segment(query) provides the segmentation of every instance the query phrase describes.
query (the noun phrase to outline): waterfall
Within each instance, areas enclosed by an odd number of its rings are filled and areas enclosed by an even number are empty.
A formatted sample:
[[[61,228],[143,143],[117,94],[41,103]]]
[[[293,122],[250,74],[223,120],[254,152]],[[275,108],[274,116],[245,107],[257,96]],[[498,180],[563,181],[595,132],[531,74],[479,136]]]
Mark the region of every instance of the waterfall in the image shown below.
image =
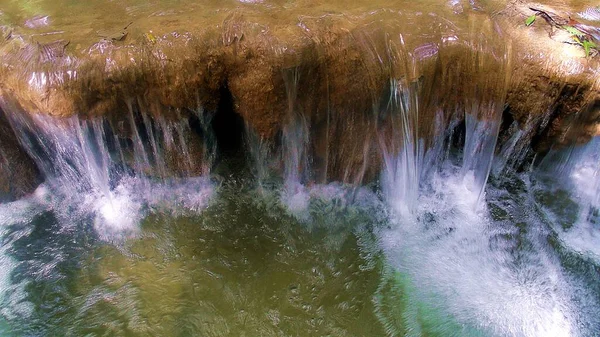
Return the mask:
[[[498,135],[500,123],[500,119],[492,120],[477,120],[473,114],[467,114],[465,117],[465,127],[466,131],[461,172],[465,179],[472,179],[472,187],[477,196],[475,203],[479,203],[491,170],[495,147]]]
[[[508,132],[511,136],[502,146],[494,158],[494,163],[492,167],[493,173],[495,176],[499,177],[510,172],[515,170],[515,166],[523,162],[528,150],[523,141],[526,132],[520,129],[517,122],[513,122],[509,128]]]
[[[553,220],[555,230],[562,245],[570,250],[591,258],[600,264],[600,237],[598,223],[600,219],[600,168],[598,164],[600,160],[600,138],[596,137],[586,145],[557,150],[552,150],[546,156],[540,165],[541,171],[536,176],[535,194],[542,203],[542,208],[546,216]],[[562,177],[557,182],[553,177]]]
[[[394,129],[392,137],[395,147],[390,149],[384,140],[380,138],[380,142],[384,159],[384,166],[382,172],[382,188],[389,202],[397,208],[404,209],[399,213],[411,212],[416,209],[421,181],[428,178],[433,171],[438,171],[447,164],[449,153],[443,154],[444,144],[450,141],[449,136],[458,123],[452,122],[443,131],[442,112],[438,113],[435,122],[435,137],[430,147],[425,148],[425,140],[418,135],[418,121],[419,117],[418,92],[414,89],[405,89],[394,80],[391,85],[393,94],[390,104],[399,123],[394,124]],[[480,203],[486,183],[492,167],[500,123],[500,116],[497,112],[492,119],[478,119],[479,111],[473,111],[465,114],[465,135],[460,173],[466,183],[476,196],[472,207],[477,207]],[[398,148],[398,153],[394,152],[394,148]]]
[[[391,120],[397,119],[397,123],[392,123],[395,127],[392,133],[392,141],[401,145],[398,153],[391,152],[387,147],[385,139],[380,134],[380,141],[384,158],[384,166],[382,180],[382,189],[388,200],[401,214],[407,214],[415,210],[418,201],[420,174],[422,170],[424,151],[423,141],[419,137],[418,133],[419,121],[419,107],[416,89],[404,86],[396,80],[392,80],[390,84],[391,88],[391,93],[387,108],[390,112]]]
[[[305,187],[310,178],[309,153],[310,138],[309,137],[309,124],[304,115],[297,105],[298,84],[300,75],[297,68],[285,69],[283,73],[288,105],[287,116],[287,121],[282,130],[281,153],[283,162],[284,190],[282,195],[283,203],[287,205],[292,213],[299,214],[308,208],[308,194]]]
[[[426,151],[417,151],[419,144],[402,132],[403,140],[397,140],[404,148],[395,156],[388,152],[382,178],[385,201],[391,206],[393,226],[380,232],[379,237],[386,255],[393,266],[404,276],[398,281],[403,292],[411,293],[402,301],[395,304],[403,308],[402,325],[405,330],[396,330],[387,316],[381,319],[389,325],[390,335],[420,336],[424,334],[473,336],[481,335],[548,336],[566,336],[575,334],[575,308],[566,285],[572,282],[558,266],[552,254],[548,253],[544,236],[536,230],[519,234],[514,221],[500,222],[490,217],[487,202],[501,200],[494,188],[488,201],[481,197],[491,168],[498,129],[498,120],[478,120],[472,115],[467,115],[465,123],[465,140],[460,162],[450,154],[443,155],[443,146],[433,146]],[[516,258],[507,247],[512,246],[515,235],[535,247],[522,253],[522,257]],[[530,204],[512,207],[514,215],[521,206],[528,223],[532,223]],[[448,141],[449,132],[442,132],[436,142],[442,144]],[[438,162],[423,160],[431,154],[446,158]],[[532,261],[525,265],[519,264],[519,258]],[[429,320],[438,324],[433,327],[428,325]],[[458,327],[450,317],[460,322]],[[423,165],[434,165],[430,169]]]
[[[47,181],[39,195],[61,203],[56,206],[58,212],[63,208],[69,210],[74,206],[84,213],[91,212],[95,215],[94,223],[101,236],[108,238],[133,235],[146,210],[164,207],[174,208],[183,206],[189,209],[202,208],[211,192],[207,177],[214,153],[201,138],[195,138],[187,119],[182,118],[169,120],[163,116],[150,117],[149,110],[145,108],[142,101],[129,100],[127,118],[118,121],[109,117],[80,118],[76,115],[68,118],[56,118],[40,114],[27,114],[4,100],[2,106],[23,147],[35,161]],[[204,137],[210,140],[210,132],[204,131]]]
[[[569,176],[571,180],[571,187],[585,208],[589,209],[589,216],[584,218],[591,221],[589,217],[594,212],[590,209],[600,207],[600,167],[598,164],[600,161],[600,138],[597,137],[584,146],[578,146],[571,149],[560,151],[568,153],[562,164],[559,161],[556,173]]]
[[[111,174],[115,168],[114,163],[110,156],[105,131],[105,122],[101,120],[82,121],[76,116],[67,119],[57,120],[51,117],[40,115],[27,116],[22,114],[8,114],[23,146],[40,167],[43,175],[48,178],[49,184],[54,188],[76,193],[86,191],[105,193],[110,190]]]
[[[248,148],[249,163],[250,161],[253,175],[257,181],[257,185],[261,193],[264,193],[266,188],[270,185],[269,182],[272,171],[273,162],[272,153],[273,151],[272,146],[269,142],[257,135],[247,122],[245,126],[246,141]]]
[[[487,183],[494,161],[504,105],[509,62],[506,54],[498,56],[484,48],[474,47],[473,61],[465,66],[468,70],[463,89],[466,95],[459,95],[454,105],[446,105],[417,82],[408,83],[404,80],[393,80],[390,85],[391,94],[387,107],[378,115],[390,115],[392,132],[382,131],[379,136],[384,160],[380,182],[384,200],[391,209],[391,226],[378,234],[387,258],[402,276],[397,280],[403,292],[411,294],[395,305],[401,306],[404,314],[401,318],[382,317],[391,335],[419,336],[423,334],[471,336],[475,335],[524,336],[569,336],[577,333],[576,300],[568,289],[576,283],[572,277],[558,266],[555,254],[548,251],[546,225],[540,222],[535,228],[523,232],[516,224],[520,221],[531,223],[537,221],[531,215],[536,203],[529,195],[519,195],[520,200],[509,206],[502,204],[506,198],[501,189]],[[496,161],[503,172],[513,153],[523,151],[517,144],[524,131],[517,129],[503,146]],[[488,204],[498,204],[510,209],[515,218],[504,220],[493,217]],[[422,130],[422,120],[436,111],[432,135]],[[525,241],[532,247],[516,255],[506,248]],[[487,63],[499,61],[500,72],[486,75]],[[399,319],[403,328],[397,331],[392,319]],[[443,92],[445,86],[453,83],[437,83]],[[454,322],[449,317],[457,319],[460,326],[453,327]],[[428,326],[428,320],[438,323],[435,327]],[[462,135],[462,142],[455,139],[457,135]],[[487,198],[486,187],[491,194]],[[530,261],[523,266],[522,260]]]
[[[0,177],[0,335],[50,336],[81,335],[182,336],[215,335],[282,336],[286,335],[493,337],[600,336],[600,136],[582,144],[600,132],[600,106],[596,48],[588,31],[572,33],[585,23],[560,23],[566,6],[536,10],[519,1],[284,1],[262,0],[214,1],[35,1],[6,1],[0,8],[0,52],[5,58],[0,66],[0,143]],[[569,3],[578,19],[598,19],[600,9],[579,10],[575,1]],[[44,181],[34,190],[22,181],[39,172]],[[548,41],[544,31],[559,25],[558,34]],[[19,174],[22,167],[31,168],[32,174]],[[19,166],[14,158],[32,159]]]

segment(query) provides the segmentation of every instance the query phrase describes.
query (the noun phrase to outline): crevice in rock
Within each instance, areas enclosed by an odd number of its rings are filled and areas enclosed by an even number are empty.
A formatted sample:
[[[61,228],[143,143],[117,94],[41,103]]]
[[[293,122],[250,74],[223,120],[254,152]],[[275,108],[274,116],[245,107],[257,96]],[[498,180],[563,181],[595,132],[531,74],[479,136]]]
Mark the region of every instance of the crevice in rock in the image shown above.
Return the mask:
[[[507,133],[512,125],[515,121],[514,117],[509,106],[505,106],[505,107],[502,113],[500,129],[499,130],[499,144],[505,142],[507,137]]]
[[[217,111],[211,123],[217,143],[217,156],[225,156],[234,155],[243,150],[245,129],[244,125],[244,121],[241,115],[236,112],[234,108],[234,104],[232,95],[227,86],[223,86],[220,91],[220,100],[217,109]]]
[[[563,84],[557,97],[549,111],[546,121],[540,125],[536,134],[532,137],[531,146],[536,152],[543,156],[551,149],[555,147],[560,148],[566,145],[573,145],[577,143],[567,134],[569,127],[577,123],[577,119],[582,119],[581,108],[585,101],[583,93],[589,88],[581,85]]]
[[[220,97],[217,109],[210,123],[210,127],[212,130],[216,147],[216,156],[214,166],[217,167],[217,171],[221,171],[218,167],[224,163],[227,167],[226,171],[232,170],[235,171],[246,167],[246,160],[245,155],[247,154],[246,133],[245,123],[243,118],[235,109],[233,96],[226,84],[220,88]]]
[[[455,151],[459,150],[460,152],[464,148],[466,133],[466,124],[464,118],[455,125],[450,134],[449,145],[450,143],[450,151]]]

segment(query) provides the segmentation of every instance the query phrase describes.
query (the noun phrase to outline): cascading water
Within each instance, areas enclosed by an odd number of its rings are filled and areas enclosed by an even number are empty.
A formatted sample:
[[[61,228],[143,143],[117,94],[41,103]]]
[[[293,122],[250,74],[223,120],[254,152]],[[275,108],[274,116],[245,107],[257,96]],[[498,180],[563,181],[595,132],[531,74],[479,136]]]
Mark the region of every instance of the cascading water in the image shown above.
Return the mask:
[[[573,292],[581,282],[561,268],[561,262],[546,241],[548,226],[535,220],[535,202],[517,202],[517,198],[532,199],[527,196],[508,196],[517,191],[506,192],[505,187],[488,186],[487,205],[484,201],[484,189],[491,171],[503,106],[502,95],[473,95],[474,103],[466,105],[463,149],[458,155],[443,150],[451,132],[438,132],[432,146],[425,150],[416,127],[419,115],[418,92],[412,92],[396,82],[392,86],[393,96],[391,100],[402,126],[394,140],[400,144],[400,150],[394,153],[383,147],[385,162],[382,181],[385,202],[391,207],[391,225],[377,234],[388,259],[396,269],[395,276],[401,292],[407,293],[397,303],[402,313],[397,317],[380,314],[390,335],[420,336],[424,335],[455,336],[495,335],[500,336],[557,336],[590,335],[597,325],[589,320],[597,310],[597,303]],[[506,160],[498,160],[496,172],[505,172],[498,180],[519,180],[506,171]],[[503,155],[515,150],[517,138],[506,143]],[[499,217],[497,213],[513,215],[510,219]],[[381,304],[391,305],[388,300],[381,300]],[[585,309],[577,308],[583,301]],[[438,158],[434,162],[423,158]]]
[[[21,143],[39,166],[47,183],[36,192],[42,199],[52,199],[55,208],[74,207],[84,214],[88,212],[95,214],[96,229],[106,238],[115,238],[122,235],[128,236],[134,233],[146,210],[172,203],[172,207],[184,206],[193,209],[203,208],[210,189],[207,178],[190,178],[179,180],[168,177],[189,176],[193,173],[205,175],[210,164],[201,159],[202,164],[196,165],[189,149],[189,140],[184,138],[191,133],[187,120],[168,121],[163,117],[156,117],[152,122],[146,110],[140,108],[141,123],[137,122],[133,104],[128,102],[129,116],[127,121],[112,122],[106,118],[81,119],[76,116],[60,120],[40,115],[28,115],[16,112],[16,108],[5,101],[2,108],[12,112],[9,117]],[[165,167],[175,154],[180,157],[177,170]],[[117,133],[118,128],[130,130],[131,137],[124,135],[125,130]],[[193,153],[201,156],[210,153],[210,149],[205,149],[200,153]]]
[[[354,227],[356,233],[375,232],[374,240],[362,248],[370,260],[381,250],[389,266],[383,271],[380,287],[374,299],[378,319],[390,336],[592,336],[600,329],[596,319],[600,305],[597,267],[598,247],[595,222],[598,206],[597,139],[582,149],[549,154],[546,159],[554,167],[553,176],[570,175],[570,180],[563,195],[565,212],[542,195],[551,191],[547,177],[538,179],[539,172],[516,172],[530,152],[521,140],[529,130],[521,130],[515,122],[509,126],[510,136],[496,150],[502,119],[509,56],[501,57],[502,71],[493,76],[485,74],[487,50],[476,50],[471,71],[478,74],[470,87],[470,94],[457,104],[458,111],[445,111],[440,103],[426,101],[437,99],[417,82],[407,83],[405,79],[390,79],[389,95],[380,110],[375,109],[375,115],[382,120],[378,137],[383,165],[379,186],[380,196],[369,194],[372,205],[353,198],[352,190],[366,192],[349,186],[305,184],[314,170],[310,159],[312,134],[305,116],[294,110],[297,75],[284,77],[290,106],[288,123],[283,131],[281,156],[283,160],[285,185],[282,201],[288,210],[304,223],[311,223],[322,210],[314,208],[317,203],[334,201],[341,193],[355,207],[377,214],[376,227]],[[263,163],[277,161],[265,148],[270,148],[256,138],[249,142]],[[432,128],[422,131],[419,119],[435,111]],[[570,231],[558,227],[569,217],[575,222]],[[577,214],[567,210],[579,202]],[[377,210],[389,211],[384,217]]]
[[[470,336],[484,335],[513,336],[566,336],[576,334],[574,305],[571,301],[565,275],[561,272],[556,260],[547,254],[544,241],[535,234],[522,234],[519,223],[498,221],[489,215],[489,210],[479,197],[482,186],[475,176],[487,177],[489,166],[483,165],[484,172],[465,171],[465,167],[471,168],[472,162],[464,158],[461,166],[449,158],[420,181],[418,199],[409,203],[417,206],[408,214],[404,205],[391,204],[398,211],[392,216],[394,227],[379,234],[387,255],[402,275],[402,288],[411,293],[401,304],[407,313],[402,318],[403,330],[392,330],[389,334],[414,336],[425,335]],[[473,137],[475,144],[465,144],[465,148],[486,148],[485,141],[496,142],[484,137]],[[480,151],[473,160],[477,162],[492,160],[488,152]],[[497,201],[499,191],[492,189],[490,200]],[[532,240],[531,249],[520,245],[525,240]],[[513,205],[512,213],[517,213],[518,207]],[[394,203],[403,201],[393,198]]]
[[[54,118],[25,112],[7,100],[1,103],[21,144],[37,164],[46,181],[30,197],[0,205],[0,333],[18,336],[43,335],[196,335],[477,336],[595,336],[600,329],[600,257],[598,228],[600,140],[596,139],[584,147],[551,152],[534,172],[516,172],[529,152],[523,141],[527,132],[515,122],[508,126],[508,138],[499,143],[511,51],[490,49],[477,35],[467,42],[468,63],[452,63],[456,37],[451,34],[409,52],[403,36],[385,35],[384,44],[357,32],[352,43],[363,43],[369,59],[385,70],[384,89],[373,84],[372,102],[349,112],[325,102],[307,103],[302,96],[314,88],[302,88],[310,76],[302,67],[291,66],[280,72],[286,102],[284,124],[273,138],[261,138],[247,122],[245,148],[251,174],[230,169],[223,178],[216,171],[218,152],[213,120],[221,111],[167,108],[157,111],[142,98],[128,98],[123,113],[101,117]],[[427,62],[435,63],[435,75],[420,69]],[[552,177],[569,176],[559,184]],[[369,177],[369,170],[379,173],[379,177]],[[329,90],[329,77],[321,89]]]
[[[586,145],[558,151],[552,151],[541,165],[543,169],[535,187],[535,195],[541,202],[545,203],[542,208],[544,212],[555,224],[553,228],[556,232],[561,243],[568,249],[600,262],[600,236],[598,232],[598,210],[600,199],[600,181],[598,163],[600,156],[600,140],[596,138]],[[561,176],[566,178],[557,184],[546,175]]]
[[[381,140],[385,166],[382,181],[382,188],[387,199],[400,213],[409,214],[417,206],[418,192],[424,153],[423,145],[417,134],[419,109],[416,92],[405,89],[396,81],[391,81],[391,95],[388,108],[392,110],[393,117],[398,118],[400,127],[392,137],[393,141],[401,142],[401,148],[397,155],[387,150],[385,140]]]
[[[282,134],[282,155],[284,166],[285,188],[282,196],[285,204],[289,207],[292,212],[297,212],[305,210],[308,206],[308,196],[306,191],[304,185],[309,179],[309,156],[308,152],[309,142],[308,123],[305,116],[300,113],[297,109],[296,102],[296,97],[298,90],[298,78],[299,74],[296,68],[284,71],[284,80],[288,103],[288,123],[284,126]]]

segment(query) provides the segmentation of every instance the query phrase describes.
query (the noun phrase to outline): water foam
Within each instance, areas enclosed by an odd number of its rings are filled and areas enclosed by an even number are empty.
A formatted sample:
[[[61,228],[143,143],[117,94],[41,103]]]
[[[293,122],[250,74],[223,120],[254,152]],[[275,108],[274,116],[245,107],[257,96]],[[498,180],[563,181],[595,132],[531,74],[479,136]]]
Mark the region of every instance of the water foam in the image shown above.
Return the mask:
[[[94,226],[100,237],[110,240],[137,235],[139,222],[151,211],[157,210],[170,212],[191,211],[198,212],[205,207],[212,193],[213,185],[207,178],[214,156],[212,133],[206,120],[211,116],[200,109],[193,111],[177,111],[178,120],[169,120],[161,116],[154,116],[141,99],[127,100],[128,110],[122,120],[117,121],[104,117],[86,119],[76,116],[61,119],[39,114],[26,114],[8,101],[0,101],[23,147],[35,161],[46,180],[36,193],[37,202],[42,203],[54,211],[65,225],[75,222],[71,218],[82,219],[93,215]],[[190,116],[195,116],[200,121],[203,140],[191,137]],[[190,153],[193,140],[199,143],[196,147],[203,147],[201,153]],[[169,163],[175,162],[176,168],[170,168]],[[201,160],[200,168],[194,160]],[[192,156],[202,156],[193,160]]]
[[[383,150],[386,157],[382,180],[384,197],[392,211],[391,228],[382,228],[378,235],[388,260],[399,272],[410,298],[402,315],[402,320],[408,335],[417,336],[427,332],[446,336],[485,335],[514,336],[570,336],[576,333],[569,289],[559,264],[552,255],[546,253],[538,237],[519,238],[518,224],[498,224],[491,219],[485,203],[485,188],[492,166],[499,127],[501,109],[475,110],[465,115],[465,140],[461,164],[456,164],[454,156],[442,152],[445,135],[440,133],[427,152],[420,150],[418,136],[409,129],[402,133],[401,150],[396,154]],[[531,250],[518,246],[521,239],[533,242]],[[411,109],[401,107],[400,113],[407,114]],[[431,316],[423,315],[424,311],[437,313]],[[428,156],[437,160],[425,160]]]
[[[565,150],[552,154],[559,159],[546,164],[551,165],[550,172],[555,176],[566,175],[568,179],[556,183],[571,192],[571,196],[579,208],[576,222],[569,228],[562,228],[555,226],[555,230],[558,234],[561,241],[565,246],[574,251],[594,259],[600,265],[600,233],[598,224],[600,205],[600,168],[598,164],[600,160],[600,137],[596,137],[589,143],[584,146]]]
[[[563,288],[564,280],[559,267],[539,256],[540,252],[525,252],[542,265],[520,265],[507,247],[494,245],[497,238],[511,235],[505,228],[497,227],[490,219],[483,202],[476,208],[471,207],[479,198],[478,182],[472,175],[465,178],[456,167],[447,166],[444,170],[434,173],[419,197],[419,207],[413,214],[397,213],[394,222],[396,226],[380,233],[382,244],[390,262],[403,273],[408,274],[418,298],[429,306],[436,307],[464,324],[501,336],[575,336],[572,313],[573,309]],[[445,335],[459,336],[468,333],[464,330],[459,332],[446,331]],[[415,320],[404,323],[410,326],[420,324]]]

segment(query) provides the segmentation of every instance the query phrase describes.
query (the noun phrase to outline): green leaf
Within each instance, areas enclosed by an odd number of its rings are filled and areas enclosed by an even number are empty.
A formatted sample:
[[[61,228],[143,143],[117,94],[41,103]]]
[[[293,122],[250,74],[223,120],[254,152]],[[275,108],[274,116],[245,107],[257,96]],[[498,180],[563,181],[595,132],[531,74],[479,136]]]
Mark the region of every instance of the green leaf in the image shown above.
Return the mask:
[[[588,57],[590,54],[590,49],[593,48],[597,48],[597,46],[594,42],[586,40],[584,40],[582,44],[583,48],[584,48],[586,57]]]
[[[535,22],[536,18],[536,17],[535,13],[534,15],[529,16],[525,21],[526,26],[530,26],[531,25]]]
[[[571,34],[577,36],[584,36],[587,35],[576,28],[572,26],[566,25],[564,25],[561,27]]]

